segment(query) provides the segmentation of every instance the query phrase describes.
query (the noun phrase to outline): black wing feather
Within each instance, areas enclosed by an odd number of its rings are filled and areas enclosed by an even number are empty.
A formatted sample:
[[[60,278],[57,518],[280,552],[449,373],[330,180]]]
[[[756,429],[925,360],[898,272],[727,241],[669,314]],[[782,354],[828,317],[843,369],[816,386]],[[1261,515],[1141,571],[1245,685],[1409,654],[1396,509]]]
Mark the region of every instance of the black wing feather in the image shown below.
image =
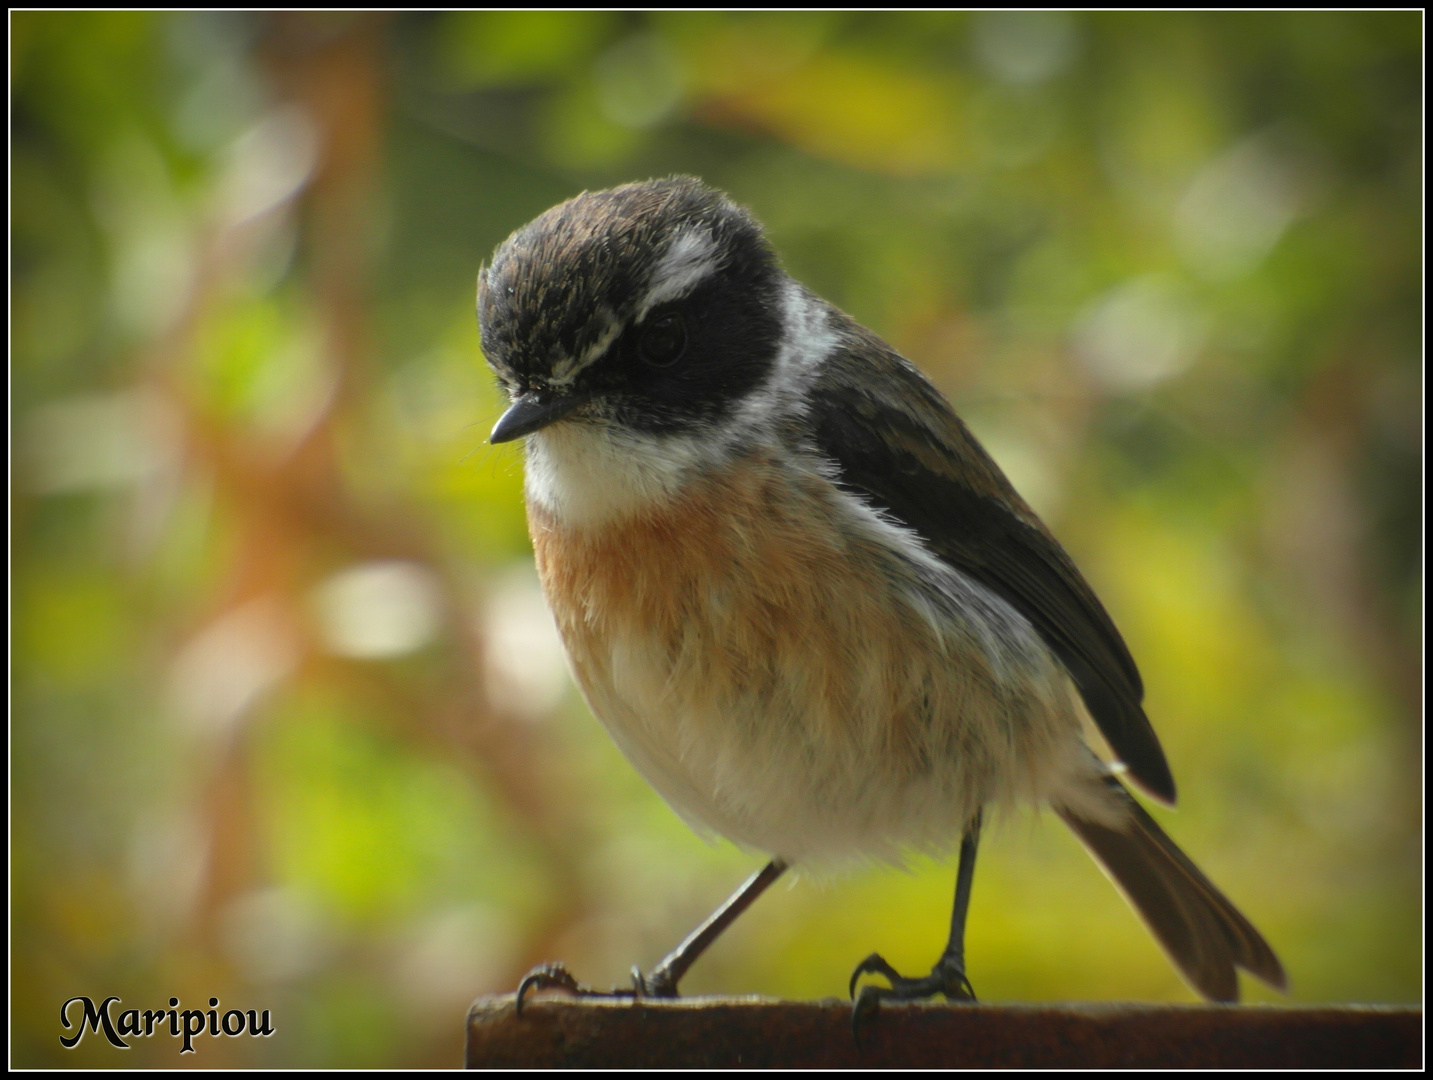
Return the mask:
[[[918,534],[936,555],[1000,595],[1026,616],[1066,667],[1105,738],[1139,784],[1156,797],[1173,804],[1176,788],[1161,746],[1141,706],[1143,687],[1137,668],[1109,615],[1067,554],[940,395],[917,370],[867,330],[842,319],[847,345],[828,358],[808,398],[808,416],[817,451],[839,466],[841,483]],[[867,391],[871,385],[884,388],[880,397]]]

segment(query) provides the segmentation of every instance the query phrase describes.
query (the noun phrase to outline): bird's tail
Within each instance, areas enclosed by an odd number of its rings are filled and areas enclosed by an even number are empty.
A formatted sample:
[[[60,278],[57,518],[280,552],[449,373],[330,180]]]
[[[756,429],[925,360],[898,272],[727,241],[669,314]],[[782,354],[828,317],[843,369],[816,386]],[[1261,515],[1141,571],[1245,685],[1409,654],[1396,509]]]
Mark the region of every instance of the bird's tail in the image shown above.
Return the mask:
[[[1280,961],[1258,931],[1184,853],[1113,775],[1099,778],[1125,812],[1114,818],[1087,816],[1070,807],[1054,807],[1140,915],[1184,977],[1205,999],[1235,1002],[1240,995],[1235,967],[1240,967],[1277,989],[1286,989],[1287,979]]]

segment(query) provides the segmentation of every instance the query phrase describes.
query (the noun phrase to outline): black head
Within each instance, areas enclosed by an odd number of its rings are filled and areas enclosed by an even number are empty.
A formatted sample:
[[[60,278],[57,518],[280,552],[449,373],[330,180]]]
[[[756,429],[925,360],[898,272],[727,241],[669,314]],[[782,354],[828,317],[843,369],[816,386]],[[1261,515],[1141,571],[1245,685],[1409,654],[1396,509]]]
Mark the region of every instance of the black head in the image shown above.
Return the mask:
[[[780,272],[758,222],[724,195],[691,177],[673,177],[582,194],[545,212],[504,241],[479,279],[478,312],[484,354],[514,402],[493,432],[494,443],[525,435],[565,417],[577,422],[608,423],[648,432],[688,430],[719,421],[765,378],[774,363],[781,336]]]

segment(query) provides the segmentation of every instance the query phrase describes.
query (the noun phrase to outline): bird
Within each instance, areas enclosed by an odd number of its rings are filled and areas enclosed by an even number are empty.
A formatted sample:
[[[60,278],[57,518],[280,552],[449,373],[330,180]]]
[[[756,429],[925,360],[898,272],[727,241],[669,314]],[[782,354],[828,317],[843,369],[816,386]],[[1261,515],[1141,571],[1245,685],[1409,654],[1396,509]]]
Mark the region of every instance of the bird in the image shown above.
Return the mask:
[[[929,380],[884,340],[789,276],[753,214],[697,177],[677,175],[582,193],[546,211],[503,241],[479,272],[477,306],[482,353],[509,401],[489,441],[523,441],[526,510],[537,570],[579,688],[623,754],[693,829],[768,855],[770,861],[648,973],[634,967],[632,997],[671,997],[694,960],[785,870],[959,852],[949,940],[927,975],[904,976],[876,952],[857,962],[849,983],[857,1020],[888,1001],[974,1000],[963,944],[977,848],[986,813],[1024,803],[1053,809],[1134,907],[1185,980],[1207,1000],[1237,1001],[1239,968],[1282,990],[1286,972],[1263,936],[1173,841],[1125,785],[1172,806],[1176,783],[1144,707],[1141,675],[1110,615],[1068,554]],[[557,962],[530,971],[516,997],[544,988],[598,994]],[[1105,740],[1108,762],[1087,745],[1089,720]]]

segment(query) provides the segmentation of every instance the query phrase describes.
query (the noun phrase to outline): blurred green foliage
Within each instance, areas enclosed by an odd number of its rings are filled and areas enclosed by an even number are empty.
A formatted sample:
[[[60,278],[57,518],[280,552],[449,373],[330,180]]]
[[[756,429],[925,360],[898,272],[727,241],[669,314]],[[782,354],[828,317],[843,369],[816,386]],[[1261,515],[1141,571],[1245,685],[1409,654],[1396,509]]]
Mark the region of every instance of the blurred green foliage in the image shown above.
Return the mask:
[[[126,1005],[271,1009],[273,1038],[200,1040],[203,1065],[454,1065],[467,1001],[559,956],[597,985],[653,962],[759,860],[694,838],[633,772],[564,681],[531,579],[517,452],[483,442],[500,406],[480,356],[471,305],[476,268],[505,234],[576,191],[669,172],[697,173],[754,209],[792,273],[903,349],[938,382],[1096,583],[1138,658],[1183,798],[1169,828],[1265,932],[1285,960],[1296,1002],[1421,999],[1422,16],[1418,13],[780,14],[463,13],[380,16],[12,12],[12,1058],[17,1066],[177,1064],[174,1039],[59,1048],[56,1007],[72,995],[119,995]],[[1058,824],[1031,815],[990,831],[977,879],[968,949],[983,1000],[1191,998],[1148,935]],[[876,947],[899,967],[923,970],[943,944],[952,869],[923,862],[776,889],[693,971],[683,989],[818,997],[842,993],[852,963]]]

